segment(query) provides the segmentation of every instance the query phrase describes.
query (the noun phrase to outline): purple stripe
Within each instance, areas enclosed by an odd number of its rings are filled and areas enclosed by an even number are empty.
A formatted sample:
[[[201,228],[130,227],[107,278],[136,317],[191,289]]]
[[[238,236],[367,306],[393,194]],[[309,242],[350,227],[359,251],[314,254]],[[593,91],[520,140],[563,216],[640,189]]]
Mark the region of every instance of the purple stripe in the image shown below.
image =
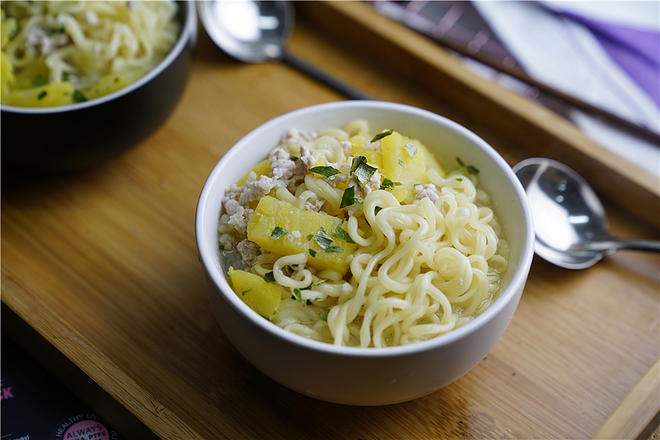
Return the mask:
[[[585,25],[589,29],[612,60],[624,70],[629,77],[660,107],[660,32],[633,28],[628,26],[609,23],[592,19],[570,12],[562,11],[557,13]]]

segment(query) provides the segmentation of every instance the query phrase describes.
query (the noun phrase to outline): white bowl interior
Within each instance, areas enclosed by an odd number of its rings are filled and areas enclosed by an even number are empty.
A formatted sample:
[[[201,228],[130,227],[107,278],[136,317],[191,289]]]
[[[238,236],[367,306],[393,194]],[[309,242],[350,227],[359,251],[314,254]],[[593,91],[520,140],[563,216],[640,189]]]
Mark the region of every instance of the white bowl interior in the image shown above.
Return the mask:
[[[315,349],[335,351],[346,354],[366,354],[380,355],[405,350],[418,349],[458,338],[485,322],[497,313],[525,281],[533,253],[533,235],[531,218],[526,206],[523,188],[506,162],[484,141],[465,128],[447,119],[426,111],[404,105],[375,101],[346,101],[318,105],[295,111],[276,118],[249,133],[228,151],[212,171],[202,192],[198,205],[196,230],[200,257],[212,280],[235,307],[251,319],[292,341]],[[217,241],[217,227],[224,190],[232,183],[238,180],[267,155],[289,129],[315,130],[341,126],[356,118],[367,119],[373,132],[391,128],[421,141],[435,154],[445,169],[450,170],[458,166],[456,156],[478,168],[481,187],[489,193],[493,201],[494,209],[510,245],[510,263],[500,295],[493,305],[469,324],[432,340],[404,347],[362,349],[349,347],[338,347],[306,339],[283,330],[254,313],[233,293],[223,274]]]

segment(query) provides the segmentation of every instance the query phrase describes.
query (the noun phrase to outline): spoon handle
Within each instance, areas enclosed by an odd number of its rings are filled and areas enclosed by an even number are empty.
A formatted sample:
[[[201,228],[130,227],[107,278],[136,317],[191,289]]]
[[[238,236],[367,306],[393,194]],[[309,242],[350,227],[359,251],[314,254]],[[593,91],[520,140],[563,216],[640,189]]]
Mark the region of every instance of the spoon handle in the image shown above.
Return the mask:
[[[351,99],[360,100],[368,100],[372,98],[358,90],[334,77],[313,65],[296,56],[285,50],[281,56],[281,60],[307,74],[315,78],[325,84],[335,89]]]
[[[581,248],[584,250],[611,253],[621,249],[656,252],[660,252],[660,241],[646,240],[626,240],[613,238],[608,240],[596,241],[587,243]]]

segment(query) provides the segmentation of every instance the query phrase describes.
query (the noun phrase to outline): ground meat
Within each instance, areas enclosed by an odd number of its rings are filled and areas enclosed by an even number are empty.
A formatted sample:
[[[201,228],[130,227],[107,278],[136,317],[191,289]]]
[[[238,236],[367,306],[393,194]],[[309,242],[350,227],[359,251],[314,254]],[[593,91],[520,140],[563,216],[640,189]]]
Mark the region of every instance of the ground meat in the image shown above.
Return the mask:
[[[246,268],[249,268],[253,265],[255,257],[259,255],[259,247],[257,244],[246,239],[244,239],[238,243],[236,247],[240,255],[241,255],[242,261]]]
[[[303,145],[300,149],[300,159],[302,162],[307,168],[307,169],[312,168],[315,164],[316,161],[311,152],[307,147]]]
[[[247,180],[241,188],[242,190],[238,199],[241,205],[245,205],[252,201],[260,199],[271,191],[277,185],[277,181],[270,177],[263,175],[257,179],[255,173],[251,172]]]
[[[277,185],[286,186],[292,183],[296,183],[302,180],[306,172],[307,168],[305,164],[302,160],[292,160],[290,153],[283,148],[277,147],[270,153],[271,167],[273,177]]]
[[[247,231],[247,224],[254,211],[249,208],[245,208],[237,201],[233,199],[229,199],[224,202],[225,211],[229,217],[228,224],[232,225],[237,232],[242,235],[246,235]]]
[[[380,188],[381,174],[377,171],[376,170],[370,179],[364,186],[364,190],[365,194],[369,194],[371,192]]]
[[[234,247],[235,241],[235,240],[232,234],[228,234],[224,233],[225,234],[220,234],[218,238],[219,245],[220,245],[222,250],[230,250]]]
[[[436,189],[435,185],[431,184],[427,184],[423,185],[415,185],[416,197],[417,200],[420,200],[426,197],[428,197],[432,202],[436,202],[438,200],[439,196]]]

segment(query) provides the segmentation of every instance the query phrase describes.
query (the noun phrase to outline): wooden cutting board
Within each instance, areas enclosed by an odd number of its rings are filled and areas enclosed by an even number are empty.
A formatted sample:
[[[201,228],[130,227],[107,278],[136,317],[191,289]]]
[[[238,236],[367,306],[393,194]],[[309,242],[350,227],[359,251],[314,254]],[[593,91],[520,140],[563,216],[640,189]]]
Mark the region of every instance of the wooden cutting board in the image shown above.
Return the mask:
[[[201,32],[191,77],[182,101],[165,125],[145,142],[120,157],[89,173],[56,179],[2,182],[2,302],[155,434],[164,439],[303,439],[588,438],[598,431],[603,435],[636,438],[657,412],[660,398],[651,368],[660,356],[660,259],[639,253],[620,253],[585,271],[565,271],[535,258],[521,304],[504,336],[482,362],[454,384],[416,401],[383,407],[350,407],[316,401],[286,389],[262,375],[236,352],[215,322],[206,300],[204,274],[196,255],[194,224],[195,203],[207,175],[226,150],[244,134],[271,118],[296,108],[343,98],[293,69],[279,64],[243,65],[223,56]],[[312,7],[300,21],[291,41],[291,50],[378,98],[419,106],[450,117],[478,132],[512,164],[532,154],[526,145],[495,122],[485,123],[384,63],[348,45],[338,44],[317,26]],[[629,216],[620,206],[605,200],[613,230],[624,237],[658,238],[658,231]],[[484,91],[498,86],[479,82]]]

